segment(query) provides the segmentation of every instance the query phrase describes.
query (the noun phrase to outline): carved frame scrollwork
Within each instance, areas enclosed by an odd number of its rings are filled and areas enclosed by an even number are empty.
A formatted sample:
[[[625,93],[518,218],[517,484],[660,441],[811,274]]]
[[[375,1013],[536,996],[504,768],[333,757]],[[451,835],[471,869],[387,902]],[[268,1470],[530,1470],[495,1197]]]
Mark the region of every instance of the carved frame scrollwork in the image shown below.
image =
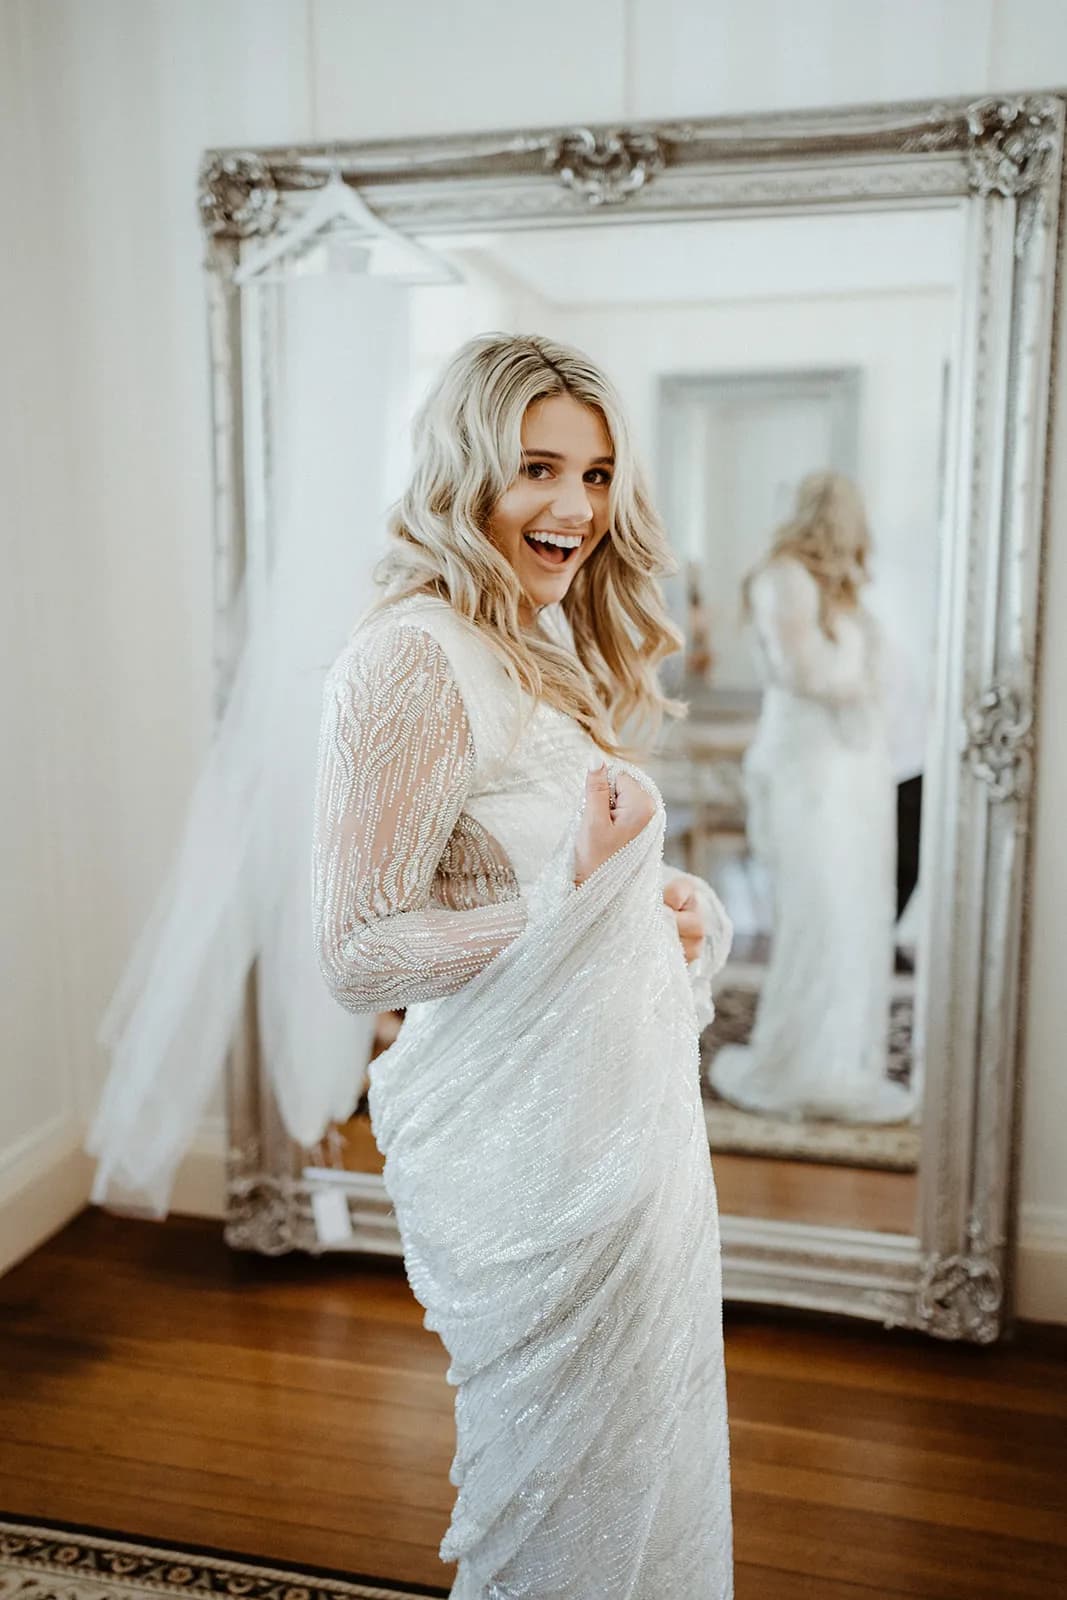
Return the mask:
[[[247,314],[232,275],[245,254],[299,220],[312,192],[339,174],[391,228],[422,233],[726,217],[840,207],[957,205],[967,214],[962,341],[952,395],[948,494],[943,529],[937,701],[940,757],[924,782],[925,969],[916,1043],[924,1078],[919,1214],[914,1237],[723,1216],[724,1287],[728,1297],[841,1312],[986,1344],[1010,1326],[1018,1021],[1026,971],[1024,890],[1036,745],[1033,716],[1055,299],[1061,226],[1064,94],[1044,92],[797,114],[495,132],[426,139],[212,151],[203,157],[198,200],[205,236],[213,373],[216,497],[217,697],[224,702],[241,630],[234,599],[254,528],[246,507],[263,496],[261,448],[267,402],[257,389],[267,335],[262,317]],[[302,1153],[285,1134],[258,1058],[250,1002],[229,1061],[229,1242],[239,1249],[319,1251]],[[399,1242],[381,1182],[365,1174],[347,1197],[351,1248],[399,1252]]]
[[[994,192],[1006,197],[1016,197],[1044,186],[1060,156],[1059,102],[1051,97],[1031,96],[990,97],[973,103],[967,109],[971,187],[979,194],[986,195]]]
[[[917,1297],[918,1325],[938,1337],[953,1340],[966,1339],[980,1343],[992,1343],[998,1337],[1003,1309],[1004,1282],[997,1251],[990,1248],[979,1219],[973,1215],[967,1220],[967,1250],[949,1255],[934,1255],[924,1259]]]
[[[600,131],[584,128],[560,136],[546,148],[546,168],[558,176],[561,182],[584,196],[591,206],[620,203],[643,186],[665,167],[667,158],[663,143],[654,132],[619,129]]]
[[[988,787],[990,798],[995,801],[1024,800],[1029,793],[1032,775],[1032,757],[1034,738],[1032,701],[1026,695],[1005,685],[996,684],[983,691],[967,710],[964,721],[966,737],[965,758],[972,774]]]
[[[205,159],[200,172],[199,206],[202,226],[209,237],[224,236],[242,238],[272,232],[277,218],[279,192],[268,161],[253,152],[220,152]]]

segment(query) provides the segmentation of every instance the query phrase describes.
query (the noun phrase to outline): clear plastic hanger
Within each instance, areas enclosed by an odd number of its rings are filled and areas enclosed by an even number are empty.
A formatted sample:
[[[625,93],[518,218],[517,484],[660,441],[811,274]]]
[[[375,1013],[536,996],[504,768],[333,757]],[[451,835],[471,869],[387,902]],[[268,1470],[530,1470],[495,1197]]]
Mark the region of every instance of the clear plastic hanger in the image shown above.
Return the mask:
[[[345,231],[346,242],[371,245],[369,271],[412,284],[459,284],[464,278],[454,263],[396,229],[370,209],[355,187],[347,183],[336,166],[297,219],[290,226],[281,228],[234,269],[233,282],[240,287],[254,280],[264,281],[272,267],[335,227],[338,222],[350,224]],[[388,246],[378,250],[376,261],[374,247]]]

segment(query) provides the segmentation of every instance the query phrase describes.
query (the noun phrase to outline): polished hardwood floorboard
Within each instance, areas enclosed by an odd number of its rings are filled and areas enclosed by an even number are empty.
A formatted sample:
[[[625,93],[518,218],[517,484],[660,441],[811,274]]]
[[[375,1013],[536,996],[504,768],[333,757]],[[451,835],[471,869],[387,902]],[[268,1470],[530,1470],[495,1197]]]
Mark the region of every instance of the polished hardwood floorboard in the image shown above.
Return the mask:
[[[0,1510],[446,1588],[452,1574],[436,1556],[451,1506],[452,1392],[445,1380],[447,1357],[429,1332],[397,1261],[351,1256],[262,1258],[228,1251],[217,1223],[174,1217],[161,1226],[89,1210],[0,1280]],[[1013,1342],[988,1349],[948,1345],[871,1325],[729,1305],[726,1322],[738,1600],[1003,1600],[1067,1598],[1067,1331],[1021,1327]]]

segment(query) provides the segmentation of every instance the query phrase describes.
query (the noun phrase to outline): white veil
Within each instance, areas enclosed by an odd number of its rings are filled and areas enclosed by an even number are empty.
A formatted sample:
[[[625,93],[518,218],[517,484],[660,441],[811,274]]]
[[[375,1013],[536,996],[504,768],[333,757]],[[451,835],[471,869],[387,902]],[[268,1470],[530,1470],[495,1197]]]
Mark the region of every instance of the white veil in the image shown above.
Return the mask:
[[[264,441],[269,482],[257,549],[257,508],[248,507],[249,551],[238,610],[245,623],[245,641],[205,763],[195,785],[176,859],[97,1032],[113,1061],[84,1146],[98,1161],[91,1201],[158,1217],[166,1214],[175,1174],[220,1080],[244,1001],[248,971],[257,962],[258,1045],[289,1133],[307,1147],[354,1108],[369,1053],[373,1019],[344,1012],[317,971],[310,910],[311,838],[322,680],[351,628],[372,598],[371,568],[381,552],[388,477],[402,447],[407,395],[407,292],[400,283],[376,276],[317,274],[245,289],[277,322]]]

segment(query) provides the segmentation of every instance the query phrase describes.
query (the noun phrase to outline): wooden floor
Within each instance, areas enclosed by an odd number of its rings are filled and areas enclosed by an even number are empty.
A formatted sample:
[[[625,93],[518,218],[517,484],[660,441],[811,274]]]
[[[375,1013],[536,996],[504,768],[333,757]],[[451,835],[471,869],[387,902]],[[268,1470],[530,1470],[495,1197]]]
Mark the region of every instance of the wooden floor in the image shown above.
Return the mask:
[[[451,1505],[452,1392],[445,1381],[446,1358],[435,1336],[425,1331],[399,1262],[347,1256],[264,1258],[228,1252],[217,1224],[178,1218],[159,1226],[88,1211],[0,1281],[0,1510],[448,1588],[451,1574],[435,1554]],[[941,1600],[1050,1600],[1067,1595],[1067,1351],[1063,1330],[1021,1328],[1015,1343],[987,1349],[946,1345],[870,1326],[728,1306],[726,1320],[738,1600],[869,1600],[896,1595]]]

